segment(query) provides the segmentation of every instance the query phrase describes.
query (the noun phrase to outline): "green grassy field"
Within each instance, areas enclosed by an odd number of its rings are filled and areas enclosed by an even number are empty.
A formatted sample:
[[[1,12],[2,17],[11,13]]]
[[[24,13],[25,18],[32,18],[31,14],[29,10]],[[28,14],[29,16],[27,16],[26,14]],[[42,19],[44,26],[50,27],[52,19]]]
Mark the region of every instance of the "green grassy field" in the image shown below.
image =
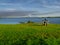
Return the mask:
[[[39,24],[0,24],[0,45],[60,45],[60,24],[48,24],[48,26],[42,26]]]

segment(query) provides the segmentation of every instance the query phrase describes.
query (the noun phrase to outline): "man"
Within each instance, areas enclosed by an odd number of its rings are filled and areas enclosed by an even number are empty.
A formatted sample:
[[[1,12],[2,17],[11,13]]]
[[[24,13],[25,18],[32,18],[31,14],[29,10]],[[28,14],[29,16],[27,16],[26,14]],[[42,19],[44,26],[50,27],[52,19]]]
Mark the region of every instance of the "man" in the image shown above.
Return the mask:
[[[43,25],[46,26],[47,26],[48,20],[45,18],[43,22]]]

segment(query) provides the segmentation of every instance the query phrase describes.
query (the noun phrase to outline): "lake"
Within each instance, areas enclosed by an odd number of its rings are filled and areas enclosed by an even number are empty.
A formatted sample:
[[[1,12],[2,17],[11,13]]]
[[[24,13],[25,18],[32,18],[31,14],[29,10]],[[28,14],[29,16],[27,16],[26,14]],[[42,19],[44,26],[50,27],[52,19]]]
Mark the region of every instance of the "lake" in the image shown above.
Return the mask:
[[[21,18],[23,17],[19,18],[0,18],[0,24],[18,24],[20,22],[26,22],[30,20],[30,21],[37,22],[43,22],[41,21],[45,19],[44,18],[34,17],[33,17]],[[60,18],[48,18],[46,19],[50,22],[48,23],[60,24]]]

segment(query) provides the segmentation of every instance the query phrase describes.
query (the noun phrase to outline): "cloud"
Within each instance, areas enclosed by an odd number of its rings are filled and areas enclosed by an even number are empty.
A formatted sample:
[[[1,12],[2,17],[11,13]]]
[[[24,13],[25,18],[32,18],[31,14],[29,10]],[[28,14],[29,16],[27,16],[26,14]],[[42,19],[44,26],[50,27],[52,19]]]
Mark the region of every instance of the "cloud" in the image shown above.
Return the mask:
[[[0,5],[14,5],[11,3],[0,3]]]
[[[43,5],[43,7],[48,8],[56,9],[60,9],[60,6],[56,5]]]
[[[0,3],[0,5],[20,5],[20,3]]]
[[[3,11],[9,12],[10,10],[10,12],[17,11],[17,9],[13,8],[3,8],[5,9],[0,9],[0,12]]]
[[[2,0],[4,1],[0,0],[0,11],[18,11],[16,10],[20,11],[18,10],[23,11],[38,11],[40,13],[44,13],[42,14],[55,11],[56,11],[60,10],[60,1],[56,0]],[[49,13],[49,14],[50,14],[51,13]],[[48,14],[47,13],[47,15],[48,15]],[[29,14],[29,16],[30,16],[30,15]],[[36,14],[36,16],[37,16],[37,15]],[[42,16],[43,16],[44,15],[42,15]],[[15,15],[15,17],[16,17],[16,16]]]
[[[16,11],[16,9],[12,8],[6,8],[5,11]]]

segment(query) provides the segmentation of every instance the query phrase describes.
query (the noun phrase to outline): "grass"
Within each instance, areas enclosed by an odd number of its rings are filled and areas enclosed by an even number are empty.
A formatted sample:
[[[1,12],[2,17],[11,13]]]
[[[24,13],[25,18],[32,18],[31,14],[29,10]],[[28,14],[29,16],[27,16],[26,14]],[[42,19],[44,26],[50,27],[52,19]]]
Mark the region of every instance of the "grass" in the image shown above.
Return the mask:
[[[48,24],[48,26],[41,26],[40,24],[36,24],[29,23],[25,24],[0,24],[0,45],[60,45],[60,24]]]

